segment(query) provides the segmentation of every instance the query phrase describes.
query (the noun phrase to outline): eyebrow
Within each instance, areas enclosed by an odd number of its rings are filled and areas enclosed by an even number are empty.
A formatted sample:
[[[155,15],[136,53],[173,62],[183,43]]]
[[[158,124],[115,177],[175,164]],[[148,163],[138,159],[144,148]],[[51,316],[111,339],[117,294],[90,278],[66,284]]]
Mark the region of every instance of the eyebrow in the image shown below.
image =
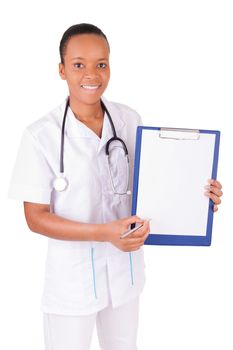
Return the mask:
[[[82,57],[75,57],[73,58],[71,59],[73,60],[77,60],[75,59],[84,60],[86,59]],[[108,60],[106,57],[105,58],[101,58],[96,61],[99,61]]]

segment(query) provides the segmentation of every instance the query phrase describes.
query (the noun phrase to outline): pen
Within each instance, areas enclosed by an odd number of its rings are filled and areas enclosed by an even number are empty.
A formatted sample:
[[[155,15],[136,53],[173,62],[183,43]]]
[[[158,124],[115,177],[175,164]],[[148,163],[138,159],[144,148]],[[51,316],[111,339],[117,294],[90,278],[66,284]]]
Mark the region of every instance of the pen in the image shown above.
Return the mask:
[[[134,232],[143,226],[143,224],[141,224],[136,227],[125,232],[126,233],[121,234],[120,239],[122,239],[126,237],[130,234]],[[145,220],[149,222],[150,220],[151,222],[151,219],[147,219],[149,220]]]

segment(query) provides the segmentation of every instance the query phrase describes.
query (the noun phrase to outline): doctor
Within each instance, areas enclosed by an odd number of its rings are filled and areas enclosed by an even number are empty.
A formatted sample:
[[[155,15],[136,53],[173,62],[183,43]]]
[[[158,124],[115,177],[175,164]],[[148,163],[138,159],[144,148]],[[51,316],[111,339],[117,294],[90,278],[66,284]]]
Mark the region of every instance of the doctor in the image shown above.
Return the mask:
[[[106,37],[100,29],[90,24],[80,24],[70,27],[64,34],[60,43],[61,62],[59,68],[60,77],[68,83],[69,97],[59,106],[42,118],[26,128],[20,145],[9,192],[10,196],[24,201],[25,214],[28,225],[31,230],[49,237],[44,288],[41,307],[44,317],[45,350],[86,350],[90,348],[92,332],[96,323],[100,346],[103,350],[137,350],[136,340],[138,319],[139,296],[144,286],[145,278],[144,271],[143,244],[149,233],[149,224],[145,219],[130,215],[136,127],[142,123],[139,115],[127,106],[107,101],[102,96],[107,87],[110,76],[109,58],[110,48]],[[206,194],[215,202],[214,211],[220,202],[221,184],[217,181],[211,181]],[[142,227],[124,239],[120,239],[120,235],[127,231],[131,223],[143,223]]]

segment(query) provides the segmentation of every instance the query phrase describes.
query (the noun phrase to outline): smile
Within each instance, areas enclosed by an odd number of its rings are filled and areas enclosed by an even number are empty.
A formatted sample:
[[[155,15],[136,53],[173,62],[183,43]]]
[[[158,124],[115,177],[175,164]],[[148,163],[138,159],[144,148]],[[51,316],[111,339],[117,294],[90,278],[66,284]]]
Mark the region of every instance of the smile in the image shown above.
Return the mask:
[[[101,85],[81,85],[82,88],[89,90],[94,90],[98,89]]]

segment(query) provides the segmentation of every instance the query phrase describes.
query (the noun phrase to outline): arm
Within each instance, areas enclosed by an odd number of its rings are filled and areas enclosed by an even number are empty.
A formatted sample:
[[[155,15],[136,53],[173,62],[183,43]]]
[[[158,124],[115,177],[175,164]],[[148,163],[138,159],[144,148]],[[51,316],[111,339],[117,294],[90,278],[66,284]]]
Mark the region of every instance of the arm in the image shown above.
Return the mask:
[[[141,219],[136,216],[131,216],[131,217],[115,221],[105,224],[90,224],[78,222],[66,219],[50,212],[50,207],[49,205],[26,202],[24,202],[25,217],[28,225],[31,231],[56,239],[62,240],[85,241],[106,241],[110,242],[122,251],[131,251],[139,249],[143,244],[149,233],[149,226],[148,222]],[[121,234],[128,230],[129,225],[133,223],[144,223],[144,225],[133,234],[124,239],[120,239]]]

